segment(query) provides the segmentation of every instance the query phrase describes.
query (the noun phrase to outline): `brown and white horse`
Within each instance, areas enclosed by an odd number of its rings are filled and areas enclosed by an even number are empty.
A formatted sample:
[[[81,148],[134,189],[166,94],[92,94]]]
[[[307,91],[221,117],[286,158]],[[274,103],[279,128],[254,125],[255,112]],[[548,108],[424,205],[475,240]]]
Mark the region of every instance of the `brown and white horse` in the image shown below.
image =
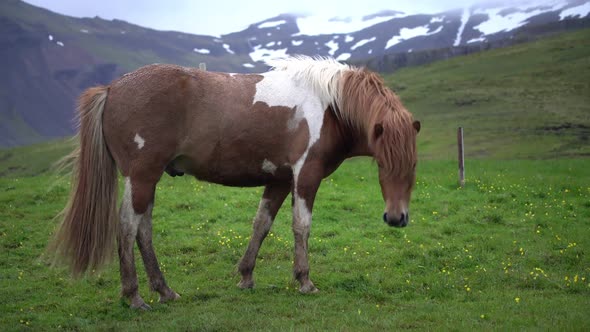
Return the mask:
[[[150,308],[139,295],[133,248],[137,241],[152,289],[160,294],[160,302],[180,297],[166,283],[157,261],[152,244],[152,212],[156,185],[164,172],[174,175],[190,174],[201,180],[231,186],[266,186],[253,223],[253,234],[239,266],[241,288],[251,288],[254,284],[252,275],[258,251],[286,197],[291,193],[295,244],[294,276],[300,283],[300,291],[306,293],[318,291],[309,277],[307,250],[314,199],[322,179],[332,173],[345,159],[355,156],[373,156],[378,164],[380,182],[385,203],[384,221],[391,226],[403,227],[409,223],[408,204],[415,179],[416,153],[416,138],[420,125],[377,74],[324,58],[292,57],[272,62],[272,71],[260,74],[233,74],[204,71],[172,65],[150,65],[123,76],[108,86],[93,87],[84,92],[79,101],[79,148],[74,152],[76,159],[73,186],[62,224],[49,248],[78,275],[97,268],[108,261],[117,241],[123,296],[129,299],[133,308]],[[123,175],[125,187],[120,212],[116,211],[118,169]]]

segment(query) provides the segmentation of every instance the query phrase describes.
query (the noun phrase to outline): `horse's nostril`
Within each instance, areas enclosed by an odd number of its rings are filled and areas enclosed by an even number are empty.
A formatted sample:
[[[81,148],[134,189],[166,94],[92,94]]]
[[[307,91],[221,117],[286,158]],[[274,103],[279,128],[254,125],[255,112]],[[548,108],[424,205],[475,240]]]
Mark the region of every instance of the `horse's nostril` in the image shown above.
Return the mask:
[[[403,223],[407,222],[407,215],[408,214],[402,213],[400,217],[400,222]]]
[[[387,215],[386,211],[383,215],[383,218],[384,222],[387,222]]]

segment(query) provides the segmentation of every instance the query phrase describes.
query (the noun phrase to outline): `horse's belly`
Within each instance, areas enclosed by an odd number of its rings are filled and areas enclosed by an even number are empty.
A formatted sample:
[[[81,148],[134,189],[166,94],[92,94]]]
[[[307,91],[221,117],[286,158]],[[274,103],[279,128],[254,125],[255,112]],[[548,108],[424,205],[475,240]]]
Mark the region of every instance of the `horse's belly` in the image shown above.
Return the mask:
[[[244,187],[248,187],[263,186],[273,182],[280,182],[291,181],[292,177],[292,168],[288,165],[275,166],[272,162],[265,160],[259,163],[253,162],[235,161],[215,162],[211,161],[204,163],[181,156],[170,163],[169,167],[174,171],[188,174],[193,176],[200,180],[227,186]]]

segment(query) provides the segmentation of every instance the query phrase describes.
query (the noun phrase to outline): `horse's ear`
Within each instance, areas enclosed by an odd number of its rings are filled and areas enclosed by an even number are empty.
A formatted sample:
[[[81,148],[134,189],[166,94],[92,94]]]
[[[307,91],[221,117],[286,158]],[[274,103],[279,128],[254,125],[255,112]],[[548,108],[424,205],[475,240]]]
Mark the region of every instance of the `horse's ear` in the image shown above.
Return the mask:
[[[418,122],[417,120],[413,122],[413,126],[415,129],[417,133],[419,133],[421,128],[421,124],[419,120]]]
[[[376,141],[383,133],[384,129],[381,123],[376,123],[378,124],[375,124],[373,133],[373,137]]]

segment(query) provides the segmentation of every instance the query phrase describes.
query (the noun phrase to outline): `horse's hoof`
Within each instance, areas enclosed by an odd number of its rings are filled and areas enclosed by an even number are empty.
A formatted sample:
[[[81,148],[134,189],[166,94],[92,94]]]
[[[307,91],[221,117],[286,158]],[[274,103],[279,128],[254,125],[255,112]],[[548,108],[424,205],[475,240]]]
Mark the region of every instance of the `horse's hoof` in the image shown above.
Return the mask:
[[[250,289],[254,288],[254,282],[253,280],[249,280],[245,281],[246,280],[242,280],[238,283],[238,287],[242,289]]]
[[[311,294],[318,293],[319,291],[313,284],[310,284],[308,285],[301,286],[300,290],[299,288],[300,293],[305,294]]]
[[[133,302],[130,306],[131,309],[136,309],[146,311],[151,310],[151,307],[147,304],[145,302],[138,304],[133,304]]]
[[[133,309],[146,310],[150,310],[151,308],[152,307],[148,306],[138,293],[130,298],[130,308]]]
[[[159,302],[162,303],[169,302],[167,301],[174,300],[172,301],[177,300],[180,298],[180,295],[177,293],[171,290],[164,296],[160,295]]]

